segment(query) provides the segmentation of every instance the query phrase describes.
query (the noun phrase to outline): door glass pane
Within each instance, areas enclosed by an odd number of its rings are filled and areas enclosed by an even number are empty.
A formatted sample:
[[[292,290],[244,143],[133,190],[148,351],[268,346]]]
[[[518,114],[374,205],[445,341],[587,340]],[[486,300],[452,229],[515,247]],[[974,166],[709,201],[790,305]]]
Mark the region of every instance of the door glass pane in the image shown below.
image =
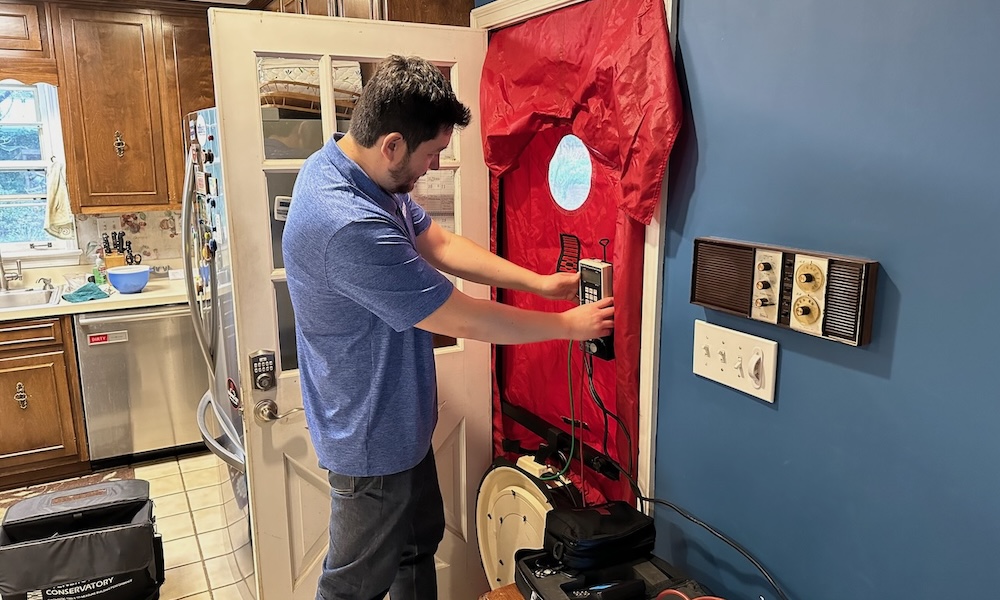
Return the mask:
[[[355,61],[346,61],[332,60],[332,71],[337,127],[338,132],[344,133],[348,131],[354,108],[361,91],[363,83],[362,68],[369,77],[374,70],[374,63],[362,63]]]
[[[294,316],[287,283],[283,281],[274,281],[275,301],[278,326],[280,367],[282,371],[294,370],[298,368],[297,361],[297,349],[295,335]]]
[[[323,145],[320,96],[318,58],[296,58],[257,56],[257,65],[265,159],[305,159]]]
[[[287,211],[291,201],[292,191],[298,173],[276,173],[270,172],[265,174],[268,197],[272,258],[273,269],[284,269],[281,244]]]
[[[454,233],[456,229],[455,224],[455,195],[456,171],[452,169],[429,170],[421,179],[419,179],[411,193],[411,197],[443,228]]]

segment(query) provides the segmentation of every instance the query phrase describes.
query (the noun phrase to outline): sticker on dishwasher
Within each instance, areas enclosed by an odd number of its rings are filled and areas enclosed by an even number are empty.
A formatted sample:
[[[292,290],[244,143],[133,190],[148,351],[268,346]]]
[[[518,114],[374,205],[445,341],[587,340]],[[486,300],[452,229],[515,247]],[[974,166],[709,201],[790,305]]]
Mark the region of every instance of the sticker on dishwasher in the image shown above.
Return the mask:
[[[227,382],[228,397],[231,404],[235,409],[240,409],[242,405],[239,397],[239,393],[238,388],[233,379],[228,379]]]
[[[128,341],[128,333],[125,329],[121,331],[117,331],[92,334],[88,334],[87,339],[88,345],[92,346],[97,345],[101,345],[113,343],[120,343]]]

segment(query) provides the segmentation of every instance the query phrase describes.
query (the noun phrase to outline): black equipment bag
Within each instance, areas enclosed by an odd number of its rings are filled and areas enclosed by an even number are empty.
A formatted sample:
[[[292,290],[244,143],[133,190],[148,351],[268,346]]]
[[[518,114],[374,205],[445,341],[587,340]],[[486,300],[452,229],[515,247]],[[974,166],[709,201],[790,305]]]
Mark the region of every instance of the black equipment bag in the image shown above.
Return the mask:
[[[614,501],[605,504],[581,508],[556,508],[546,514],[544,538],[544,549],[553,557],[571,569],[591,569],[610,564],[615,564],[648,555],[652,552],[655,542],[655,529],[653,519],[623,501]]]
[[[66,600],[145,600],[158,598],[160,585],[164,582],[164,563],[161,537],[155,532],[148,482],[141,480],[116,481],[45,494],[18,502],[7,511],[0,527],[0,594],[4,600],[45,600],[51,598]]]

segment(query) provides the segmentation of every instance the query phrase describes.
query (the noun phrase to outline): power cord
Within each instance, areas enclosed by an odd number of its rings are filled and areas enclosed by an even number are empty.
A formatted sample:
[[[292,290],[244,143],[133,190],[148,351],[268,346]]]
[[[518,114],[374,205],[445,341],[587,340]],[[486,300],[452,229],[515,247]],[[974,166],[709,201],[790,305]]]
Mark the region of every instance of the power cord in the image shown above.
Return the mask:
[[[701,527],[745,557],[766,579],[781,600],[788,600],[787,596],[774,579],[755,557],[740,545],[682,508],[666,500],[644,496],[632,473],[632,438],[623,421],[614,413],[607,409],[596,390],[593,379],[593,357],[584,353],[584,360],[591,396],[604,415],[605,435],[604,453],[612,463],[628,480],[644,511],[646,502],[663,505],[695,524]],[[567,376],[570,404],[570,429],[571,443],[569,453],[565,459],[565,464],[558,473],[539,476],[542,481],[553,481],[561,478],[569,471],[575,451],[576,425],[572,375],[572,364],[573,342],[568,343],[567,362]],[[607,453],[608,417],[614,418],[628,441],[630,469],[626,471]],[[675,590],[666,590],[656,598],[662,600],[671,595],[685,600],[723,600],[713,596],[703,596],[691,598]]]
[[[573,343],[571,340],[568,345],[567,366],[570,407],[570,429],[571,443],[569,453],[566,458],[566,462],[562,469],[557,473],[548,475],[544,474],[538,478],[544,481],[550,481],[557,480],[564,476],[569,469],[572,462],[575,449],[575,414],[573,390],[572,375],[572,357]]]
[[[755,558],[739,544],[716,530],[687,511],[668,501],[644,496],[632,474],[632,440],[628,430],[623,421],[615,414],[609,411],[600,398],[594,386],[593,375],[593,357],[585,354],[584,363],[588,373],[590,391],[593,399],[605,416],[605,444],[604,453],[608,458],[627,478],[644,511],[646,502],[650,502],[668,507],[693,523],[701,527],[734,549],[747,559],[765,578],[774,589],[781,600],[788,600],[787,596],[773,578]],[[624,471],[621,466],[614,461],[607,452],[608,416],[612,417],[618,424],[625,436],[628,443],[629,453],[629,471]],[[682,593],[673,590],[667,590],[656,599],[666,598],[668,591],[685,600],[721,600],[711,596],[704,596],[691,599]]]
[[[610,458],[607,445],[609,432],[608,416],[614,419],[625,436],[628,447],[628,452],[629,474],[631,474],[634,467],[632,455],[632,438],[625,424],[619,416],[608,409],[600,397],[595,387],[593,373],[593,356],[588,354],[584,353],[584,363],[588,378],[589,388],[592,398],[602,412],[604,419],[604,446],[603,450],[604,454]]]

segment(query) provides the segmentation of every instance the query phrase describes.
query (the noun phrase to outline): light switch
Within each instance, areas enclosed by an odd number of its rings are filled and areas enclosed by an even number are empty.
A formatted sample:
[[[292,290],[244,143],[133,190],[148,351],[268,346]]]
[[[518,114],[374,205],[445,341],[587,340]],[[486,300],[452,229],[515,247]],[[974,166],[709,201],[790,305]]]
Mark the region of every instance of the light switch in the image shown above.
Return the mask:
[[[714,325],[701,320],[695,320],[693,367],[694,373],[768,402],[774,401],[778,343],[772,341]]]

